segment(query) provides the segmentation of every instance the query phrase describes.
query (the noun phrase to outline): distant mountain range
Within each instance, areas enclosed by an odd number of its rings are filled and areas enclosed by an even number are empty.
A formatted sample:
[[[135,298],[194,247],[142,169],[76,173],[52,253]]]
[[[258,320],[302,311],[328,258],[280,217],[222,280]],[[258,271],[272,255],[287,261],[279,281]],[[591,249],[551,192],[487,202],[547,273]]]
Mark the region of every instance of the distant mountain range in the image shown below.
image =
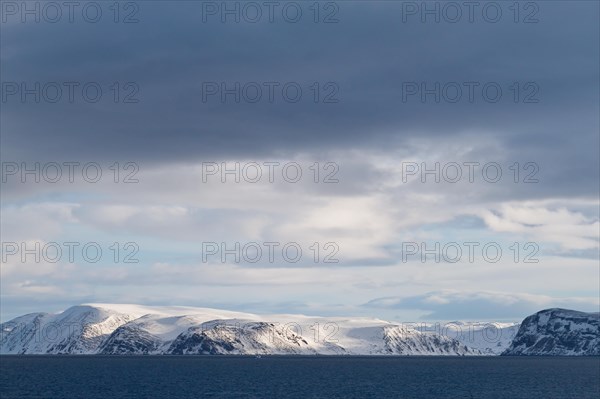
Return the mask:
[[[443,325],[427,324],[400,324],[372,318],[312,317],[301,315],[260,315],[204,308],[182,307],[156,307],[114,304],[87,304],[72,307],[58,314],[38,313],[28,314],[0,324],[0,354],[103,354],[126,355],[150,354],[163,355],[208,354],[269,355],[293,354],[310,355],[439,355],[462,356],[487,355],[599,355],[599,313],[585,313],[561,309],[544,310],[526,318],[522,323],[478,323],[454,322]]]

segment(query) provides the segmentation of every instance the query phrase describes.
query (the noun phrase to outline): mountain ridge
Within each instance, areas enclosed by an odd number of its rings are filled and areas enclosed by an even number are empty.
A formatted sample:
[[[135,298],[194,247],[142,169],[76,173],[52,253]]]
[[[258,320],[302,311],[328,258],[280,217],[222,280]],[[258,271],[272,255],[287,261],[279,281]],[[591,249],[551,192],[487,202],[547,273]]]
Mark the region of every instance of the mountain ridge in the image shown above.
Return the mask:
[[[480,351],[466,346],[458,340],[437,334],[418,331],[375,318],[359,317],[325,317],[283,314],[263,315],[215,309],[174,306],[149,306],[125,304],[88,303],[71,307],[59,313],[34,313],[21,316],[0,325],[0,353],[6,354],[257,354],[403,355],[481,355]]]
[[[440,323],[417,326],[413,323],[401,324],[368,317],[327,317],[286,314],[263,315],[225,310],[182,306],[150,306],[126,304],[87,303],[71,307],[59,313],[30,313],[0,324],[0,354],[101,354],[124,355],[212,354],[261,355],[297,354],[312,355],[426,355],[459,356],[531,354],[526,349],[529,342],[543,342],[535,347],[539,354],[545,351],[552,355],[573,355],[597,353],[598,339],[592,332],[599,315],[561,309],[547,309],[527,317],[523,323],[481,323],[454,321],[438,329]],[[550,327],[532,328],[549,321],[548,312],[553,314],[553,323],[558,323],[567,329],[566,333],[558,328],[555,338]],[[534,337],[538,333],[545,336]]]

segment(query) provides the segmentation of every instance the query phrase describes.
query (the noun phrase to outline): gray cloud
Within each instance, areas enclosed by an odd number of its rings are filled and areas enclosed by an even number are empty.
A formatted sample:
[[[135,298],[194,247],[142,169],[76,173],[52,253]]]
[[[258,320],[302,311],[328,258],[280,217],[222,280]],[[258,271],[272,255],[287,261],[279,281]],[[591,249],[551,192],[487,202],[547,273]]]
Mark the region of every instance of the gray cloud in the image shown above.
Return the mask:
[[[594,171],[598,92],[598,65],[597,4],[590,2],[574,7],[566,3],[542,4],[539,24],[515,24],[508,16],[497,23],[401,23],[401,5],[387,2],[375,5],[357,2],[342,2],[339,24],[287,23],[234,24],[202,23],[200,5],[182,1],[175,6],[143,2],[139,24],[14,24],[3,27],[3,81],[99,81],[106,94],[100,103],[22,104],[13,100],[3,104],[3,154],[18,158],[59,158],[77,156],[94,159],[170,160],[215,155],[259,156],[279,151],[310,151],[321,148],[372,146],[383,148],[391,141],[401,143],[409,137],[453,137],[465,131],[497,132],[508,149],[544,161],[551,159],[568,163],[572,158],[564,154],[565,147],[577,152],[579,162],[568,170],[584,171],[577,189],[584,190],[585,176],[597,177]],[[294,81],[303,85],[305,96],[299,103],[222,104],[217,101],[201,102],[201,90],[203,81],[232,82]],[[402,83],[408,81],[423,82],[498,82],[503,88],[503,99],[494,105],[479,99],[473,103],[402,102]],[[112,81],[135,81],[140,87],[139,104],[112,104],[108,87]],[[313,82],[335,81],[340,87],[339,104],[313,104],[307,87]],[[535,82],[540,86],[539,104],[514,104],[508,87],[514,82]]]

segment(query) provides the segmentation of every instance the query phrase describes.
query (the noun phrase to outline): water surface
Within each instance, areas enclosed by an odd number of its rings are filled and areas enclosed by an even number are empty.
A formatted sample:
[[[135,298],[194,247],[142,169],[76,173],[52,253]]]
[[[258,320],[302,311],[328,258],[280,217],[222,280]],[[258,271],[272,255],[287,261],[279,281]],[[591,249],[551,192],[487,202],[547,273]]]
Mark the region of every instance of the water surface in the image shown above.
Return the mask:
[[[3,399],[14,398],[78,398],[93,399],[136,398],[433,398],[534,398],[580,399],[600,397],[600,358],[516,357],[387,357],[269,356],[260,358],[229,356],[0,356],[0,395]]]

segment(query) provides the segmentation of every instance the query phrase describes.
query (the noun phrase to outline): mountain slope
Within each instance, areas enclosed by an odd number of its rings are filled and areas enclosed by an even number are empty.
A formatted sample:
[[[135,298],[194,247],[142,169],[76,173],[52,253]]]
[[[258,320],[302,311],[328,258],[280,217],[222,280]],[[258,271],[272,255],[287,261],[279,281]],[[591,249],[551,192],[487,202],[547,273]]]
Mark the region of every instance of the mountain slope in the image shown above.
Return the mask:
[[[567,356],[595,356],[600,355],[600,313],[588,313],[571,310],[554,308],[538,312],[526,318],[522,323],[516,336],[508,349],[504,351],[501,355],[544,355]]]
[[[437,355],[477,355],[482,354],[477,349],[469,348],[458,341],[443,335],[422,333],[416,330],[409,330],[396,326],[384,327],[384,338],[386,350],[391,354],[404,355],[426,355],[430,354]]]
[[[486,355],[498,355],[507,349],[516,335],[520,325],[519,323],[499,323],[465,322],[455,321],[446,324],[440,334],[454,338],[466,346],[477,349]]]
[[[39,313],[22,316],[0,325],[0,353],[25,354],[39,354],[43,353],[52,354],[75,354],[96,353],[98,348],[109,335],[117,328],[140,316],[134,313],[121,313],[117,311],[96,306],[82,305],[72,307],[61,313],[55,314]]]

